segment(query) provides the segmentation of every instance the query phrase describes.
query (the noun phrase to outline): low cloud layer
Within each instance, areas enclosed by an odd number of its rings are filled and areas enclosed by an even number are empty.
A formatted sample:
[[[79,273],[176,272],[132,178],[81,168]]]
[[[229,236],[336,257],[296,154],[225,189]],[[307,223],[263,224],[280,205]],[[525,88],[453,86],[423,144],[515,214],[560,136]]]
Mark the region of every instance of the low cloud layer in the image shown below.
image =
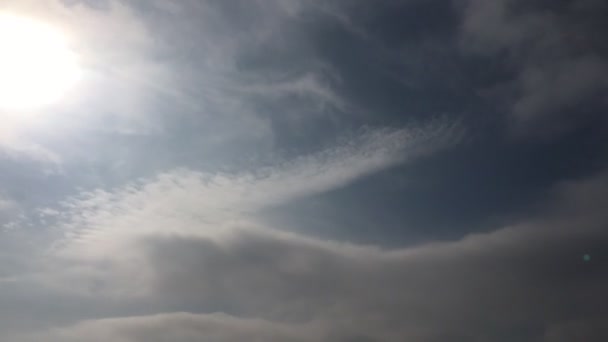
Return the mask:
[[[166,313],[159,315],[87,321],[36,336],[46,340],[77,341],[83,338],[124,341],[191,341],[203,338],[213,341],[238,341],[246,336],[255,340],[332,341],[398,341],[408,338],[415,341],[489,340],[570,341],[575,336],[587,336],[592,341],[600,341],[606,332],[603,326],[605,314],[603,285],[607,281],[603,266],[606,260],[605,250],[608,240],[604,227],[607,217],[600,208],[608,199],[596,196],[597,208],[581,208],[571,200],[605,193],[606,176],[602,175],[590,181],[556,187],[556,200],[548,206],[564,214],[546,214],[491,233],[471,235],[454,242],[433,243],[412,248],[390,249],[321,240],[290,233],[244,221],[209,224],[202,218],[175,215],[170,220],[159,210],[145,214],[146,221],[133,222],[132,209],[113,214],[113,228],[120,222],[151,227],[166,225],[165,229],[146,230],[141,234],[126,235],[115,233],[95,242],[95,234],[89,238],[89,250],[117,239],[121,248],[105,248],[89,258],[82,251],[66,263],[64,254],[54,261],[53,278],[72,290],[82,286],[87,294],[102,299],[137,297],[163,307],[196,309],[196,313]],[[150,196],[146,205],[176,211],[200,202],[196,199],[166,202],[163,198],[174,190],[176,185],[164,187],[156,196]],[[103,208],[84,212],[87,217],[105,216]],[[129,202],[128,196],[119,196],[116,200]],[[179,233],[170,227],[183,227]]]

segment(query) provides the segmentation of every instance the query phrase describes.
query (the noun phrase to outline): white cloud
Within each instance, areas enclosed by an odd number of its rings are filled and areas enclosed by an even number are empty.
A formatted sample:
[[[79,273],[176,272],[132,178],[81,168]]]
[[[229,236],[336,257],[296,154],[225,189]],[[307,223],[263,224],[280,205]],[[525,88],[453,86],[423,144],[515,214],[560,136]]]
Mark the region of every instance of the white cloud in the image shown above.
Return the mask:
[[[264,206],[334,188],[394,162],[409,144],[404,131],[380,133],[376,131],[353,143],[261,172],[229,176],[211,176],[184,170],[164,174],[156,178],[113,191],[99,191],[68,202],[63,210],[68,229],[85,229],[82,235],[68,239],[47,258],[47,271],[34,276],[34,281],[61,289],[61,293],[89,297],[101,301],[137,301],[150,304],[153,312],[167,312],[167,308],[199,312],[227,312],[223,314],[166,313],[159,315],[84,321],[74,312],[76,324],[40,333],[36,338],[54,341],[74,341],[90,336],[128,342],[150,341],[154,337],[180,342],[207,338],[212,341],[241,341],[243,334],[262,340],[278,335],[280,340],[311,341],[410,341],[497,340],[518,331],[537,331],[537,341],[562,341],[594,324],[606,314],[600,305],[607,276],[600,270],[607,241],[604,212],[606,175],[588,181],[561,185],[545,214],[490,233],[471,235],[457,241],[433,243],[416,247],[392,249],[322,240],[257,225],[251,213]],[[594,206],[583,205],[575,198],[588,198]],[[582,259],[585,254],[591,255],[591,263]]]
[[[112,191],[99,190],[83,194],[64,203],[65,226],[61,228],[68,236],[67,243],[73,247],[83,244],[85,254],[94,253],[107,253],[110,249],[119,248],[126,237],[158,233],[202,233],[214,226],[249,218],[261,209],[298,198],[312,195],[343,186],[369,174],[409,160],[456,142],[459,137],[460,129],[453,125],[438,121],[427,127],[396,130],[370,130],[337,146],[315,154],[265,168],[233,174],[227,173],[212,174],[182,169],[162,173],[153,179],[136,182]],[[111,246],[101,242],[107,240],[118,246]]]
[[[177,313],[85,321],[36,335],[37,339],[53,341],[77,341],[85,336],[128,342],[167,340],[188,342],[206,338],[211,341],[239,341],[247,334],[251,339],[309,341],[414,341],[492,340],[517,336],[516,331],[535,331],[537,335],[525,337],[532,341],[572,341],[574,336],[596,338],[606,313],[602,306],[606,276],[602,271],[603,252],[608,242],[603,217],[560,212],[533,219],[489,233],[470,235],[458,241],[437,243],[416,247],[389,249],[321,240],[244,223],[233,223],[224,230],[196,231],[206,225],[201,221],[180,216],[170,224],[194,225],[193,229],[176,234],[157,233],[131,240],[122,250],[112,250],[96,262],[84,257],[70,263],[57,265],[53,272],[64,276],[67,268],[74,270],[69,289],[74,292],[75,284],[88,285],[96,298],[139,298],[157,303],[160,308],[195,308],[200,312],[224,311],[229,314],[199,314]],[[556,211],[570,206],[569,197],[585,194],[591,185],[607,184],[602,176],[592,182],[559,190],[561,200],[550,209]],[[133,286],[133,291],[118,293],[116,287]],[[584,262],[583,254],[591,254],[592,262]],[[160,218],[150,214],[149,222]],[[116,214],[127,220],[128,214]]]
[[[52,249],[37,263],[37,272],[10,276],[11,291],[0,292],[0,304],[5,306],[6,294],[19,293],[22,284],[45,289],[43,298],[34,297],[15,306],[32,306],[16,312],[44,316],[51,328],[3,339],[12,342],[32,341],[73,342],[86,340],[122,342],[267,341],[490,341],[521,339],[515,332],[537,332],[537,340],[550,342],[592,338],[581,334],[591,327],[600,327],[607,312],[603,307],[606,278],[601,264],[608,238],[605,229],[606,176],[588,182],[564,185],[558,191],[558,199],[543,216],[488,233],[467,236],[459,240],[405,248],[391,249],[323,240],[261,225],[257,219],[261,209],[348,185],[356,180],[453,143],[458,137],[458,129],[441,121],[424,128],[369,130],[327,150],[260,169],[211,173],[179,168],[114,189],[101,189],[81,194],[64,202],[62,207],[42,211],[59,237]],[[203,98],[233,115],[247,115],[245,103],[224,93],[249,91],[265,95],[297,94],[342,107],[342,100],[313,72],[285,80],[283,90],[263,77],[259,87],[241,87],[241,78],[233,79],[235,50],[250,38],[254,45],[276,37],[277,19],[299,12],[298,2],[284,1],[282,8],[261,15],[273,20],[263,30],[248,33],[247,19],[242,31],[201,38],[201,48],[209,51],[203,70],[208,78],[193,77],[202,85],[220,87],[203,87]],[[127,7],[113,6],[130,31],[117,46],[145,48],[155,44]],[[121,27],[101,33],[105,19],[68,18],[93,26],[91,51],[111,42]],[[137,53],[118,56],[99,56],[125,62],[139,84],[148,84],[146,67],[130,69]],[[223,16],[201,4],[202,27],[221,31]],[[45,298],[65,304],[72,312],[48,313]],[[496,40],[509,46],[523,39],[517,29]],[[186,7],[164,1],[164,11],[177,14]],[[91,15],[86,7],[79,5],[65,13]],[[126,99],[136,91],[127,86],[120,91]],[[137,104],[126,103],[121,112],[137,108]],[[584,254],[592,255],[592,262],[583,261]]]

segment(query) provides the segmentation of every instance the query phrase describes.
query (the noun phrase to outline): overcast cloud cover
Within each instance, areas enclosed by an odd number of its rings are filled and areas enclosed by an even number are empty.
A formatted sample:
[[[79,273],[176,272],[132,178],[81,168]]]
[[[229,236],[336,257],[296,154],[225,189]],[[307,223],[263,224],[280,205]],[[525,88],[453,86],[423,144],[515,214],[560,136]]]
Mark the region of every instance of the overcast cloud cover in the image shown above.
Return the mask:
[[[64,30],[83,67],[84,77],[62,100],[44,108],[22,112],[0,109],[0,342],[174,342],[299,341],[387,342],[508,341],[555,342],[608,341],[608,170],[607,160],[608,50],[605,39],[608,2],[597,0],[384,0],[6,0],[0,9],[46,21]]]

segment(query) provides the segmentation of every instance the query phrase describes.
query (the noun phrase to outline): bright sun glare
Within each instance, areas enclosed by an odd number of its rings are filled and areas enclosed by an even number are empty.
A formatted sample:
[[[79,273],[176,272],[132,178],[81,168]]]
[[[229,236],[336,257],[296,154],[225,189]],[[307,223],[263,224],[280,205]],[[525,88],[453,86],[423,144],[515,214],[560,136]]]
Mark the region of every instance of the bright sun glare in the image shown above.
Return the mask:
[[[16,15],[0,13],[0,107],[12,109],[28,109],[37,108],[55,102],[78,80],[80,72],[76,56],[69,48],[65,37],[57,30],[40,22]]]

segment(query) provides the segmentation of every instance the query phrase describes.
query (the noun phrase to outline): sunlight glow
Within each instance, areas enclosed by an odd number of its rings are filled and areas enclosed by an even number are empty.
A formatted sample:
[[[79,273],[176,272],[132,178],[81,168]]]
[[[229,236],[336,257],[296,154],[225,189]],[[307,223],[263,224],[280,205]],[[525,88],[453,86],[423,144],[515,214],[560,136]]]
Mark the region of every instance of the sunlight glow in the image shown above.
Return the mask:
[[[32,109],[50,104],[61,98],[76,82],[79,78],[80,72],[76,55],[69,49],[65,36],[58,31],[40,22],[11,14],[0,14],[0,107],[11,109]]]

